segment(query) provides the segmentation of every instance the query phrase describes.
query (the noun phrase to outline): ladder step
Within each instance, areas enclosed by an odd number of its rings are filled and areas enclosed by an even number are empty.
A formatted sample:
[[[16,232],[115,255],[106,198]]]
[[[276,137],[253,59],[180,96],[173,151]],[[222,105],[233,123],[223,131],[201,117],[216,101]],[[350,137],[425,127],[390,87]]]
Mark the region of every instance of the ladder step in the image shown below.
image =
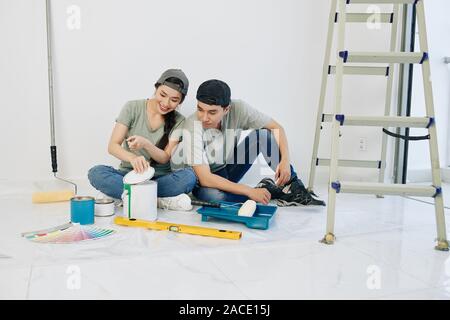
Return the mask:
[[[344,74],[351,75],[369,75],[388,76],[389,74],[389,67],[368,67],[348,66],[344,66]],[[328,74],[335,74],[336,72],[336,66],[330,65],[329,67]]]
[[[439,194],[442,193],[442,189],[440,187],[417,185],[393,184],[374,183],[354,182],[342,182],[336,181],[331,184],[332,188],[336,190],[337,193],[351,193],[364,194],[387,195],[404,195],[424,197],[435,197]]]
[[[346,22],[351,23],[366,23],[372,19],[373,19],[374,15],[375,14],[369,13],[347,13],[346,16]],[[379,15],[379,20],[377,20],[377,22],[384,23],[393,23],[394,14],[392,13],[382,13],[380,14]],[[335,23],[337,23],[339,18],[339,13],[336,13],[335,18]]]
[[[391,63],[414,64],[421,64],[428,59],[428,52],[358,52],[340,51],[339,56],[343,59],[344,63],[385,63],[389,64]]]
[[[347,0],[347,4],[416,4],[417,1],[421,1],[419,0]]]
[[[428,128],[435,123],[434,118],[424,117],[412,117],[390,116],[380,116],[376,117],[370,116],[371,117],[363,116],[347,116],[340,114],[336,115],[335,117],[331,114],[322,114],[322,122],[331,122],[334,118],[339,121],[340,121],[341,126],[367,126],[382,127],[386,128],[390,127],[405,128]]]
[[[378,169],[381,168],[381,161],[358,160],[357,160],[339,160],[338,162],[338,166],[341,167],[350,167],[369,168],[374,168]],[[330,166],[330,159],[321,159],[317,158],[316,163],[317,166]]]

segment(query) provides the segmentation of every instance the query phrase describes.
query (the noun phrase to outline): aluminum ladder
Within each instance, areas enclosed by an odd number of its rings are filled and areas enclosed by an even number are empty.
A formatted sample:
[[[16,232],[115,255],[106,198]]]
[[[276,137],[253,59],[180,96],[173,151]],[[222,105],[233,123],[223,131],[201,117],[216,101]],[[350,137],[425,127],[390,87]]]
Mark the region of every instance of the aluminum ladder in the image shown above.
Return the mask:
[[[327,220],[326,233],[321,242],[332,245],[336,239],[334,232],[336,197],[336,193],[352,193],[381,195],[405,195],[434,198],[437,233],[437,239],[436,250],[449,251],[449,245],[447,241],[438,149],[430,67],[424,9],[424,0],[332,0],[329,21],[328,33],[322,81],[309,180],[308,189],[313,192],[316,166],[329,166],[329,174]],[[406,137],[389,132],[387,128],[428,128],[428,135],[423,137],[417,137],[417,140],[429,140],[432,176],[432,186],[393,184],[384,183],[386,163],[387,134],[399,139]],[[346,23],[366,23],[373,14],[361,13],[347,13],[348,6],[353,4],[393,4],[393,12],[380,14],[378,22],[391,24],[390,52],[353,52],[345,49],[345,33]],[[342,113],[342,92],[344,75],[359,75],[382,76],[387,77],[387,85],[384,116],[353,116]],[[411,117],[391,116],[391,104],[394,64],[420,64],[422,68],[426,108],[426,117]],[[371,126],[383,128],[383,133],[381,151],[381,159],[376,161],[344,160],[338,159],[340,130],[341,126]],[[417,19],[421,52],[396,52],[396,43],[398,28],[399,4],[416,5]],[[338,167],[354,167],[379,169],[378,183],[346,182],[337,180]],[[318,159],[318,150],[321,131],[323,122],[332,122],[331,137],[331,159]],[[330,75],[335,75],[334,109],[332,114],[323,114],[327,87],[327,82]],[[337,61],[335,66],[329,65],[335,24],[337,25]],[[365,63],[371,66],[360,66]],[[351,65],[358,62],[357,66]]]

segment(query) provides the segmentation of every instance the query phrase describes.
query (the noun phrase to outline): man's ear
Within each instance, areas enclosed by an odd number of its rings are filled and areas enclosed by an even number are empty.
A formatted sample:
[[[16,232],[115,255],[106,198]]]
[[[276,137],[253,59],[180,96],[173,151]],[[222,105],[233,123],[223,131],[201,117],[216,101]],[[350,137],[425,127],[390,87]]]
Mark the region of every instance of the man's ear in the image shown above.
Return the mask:
[[[231,106],[229,105],[226,107],[224,107],[224,115],[226,115],[230,110]]]

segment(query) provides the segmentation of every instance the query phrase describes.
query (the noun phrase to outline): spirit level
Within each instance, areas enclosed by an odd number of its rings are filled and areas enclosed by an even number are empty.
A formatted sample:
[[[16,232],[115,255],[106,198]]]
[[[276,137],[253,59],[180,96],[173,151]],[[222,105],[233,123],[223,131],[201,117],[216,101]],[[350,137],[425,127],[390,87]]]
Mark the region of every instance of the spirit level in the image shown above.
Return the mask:
[[[238,240],[242,237],[242,232],[233,231],[202,227],[185,225],[167,222],[157,221],[151,222],[153,221],[138,220],[130,219],[123,217],[117,217],[113,220],[116,224],[124,226],[139,227],[155,230],[164,230],[181,233],[214,237],[227,239]]]

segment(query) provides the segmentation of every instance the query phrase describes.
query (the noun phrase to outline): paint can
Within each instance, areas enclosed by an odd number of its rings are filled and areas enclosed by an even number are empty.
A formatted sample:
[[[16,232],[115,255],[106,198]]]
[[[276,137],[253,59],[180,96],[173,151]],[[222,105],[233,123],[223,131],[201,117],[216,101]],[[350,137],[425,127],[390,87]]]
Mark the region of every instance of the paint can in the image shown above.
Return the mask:
[[[114,200],[110,198],[102,198],[100,199],[96,199],[95,202],[95,216],[100,217],[106,217],[114,215],[115,208],[114,204]]]
[[[124,191],[122,195],[123,205],[123,216],[129,219],[136,219],[149,221],[153,221],[157,220],[157,182],[153,181],[147,181],[137,184],[124,184]]]
[[[93,197],[83,196],[77,196],[70,199],[71,204],[71,223],[78,223],[82,225],[88,225],[94,223],[94,217],[95,207],[94,209],[95,200]]]

